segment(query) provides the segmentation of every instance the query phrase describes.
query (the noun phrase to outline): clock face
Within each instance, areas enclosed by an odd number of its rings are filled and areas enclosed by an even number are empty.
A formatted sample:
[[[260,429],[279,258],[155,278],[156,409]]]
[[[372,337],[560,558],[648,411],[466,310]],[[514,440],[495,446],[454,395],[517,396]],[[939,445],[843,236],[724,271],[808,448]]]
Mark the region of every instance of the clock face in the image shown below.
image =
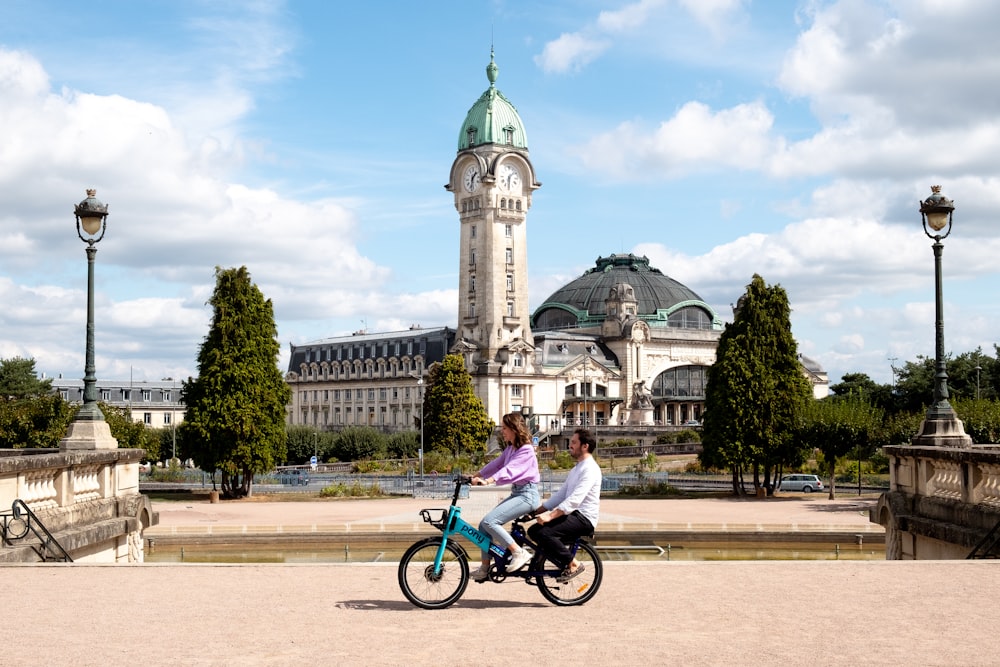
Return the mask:
[[[470,166],[464,171],[463,182],[464,188],[469,192],[473,192],[478,189],[481,179],[478,171],[475,166]]]
[[[521,183],[521,178],[519,170],[514,166],[510,164],[505,164],[500,168],[499,181],[501,187],[508,191],[512,191],[518,189]]]

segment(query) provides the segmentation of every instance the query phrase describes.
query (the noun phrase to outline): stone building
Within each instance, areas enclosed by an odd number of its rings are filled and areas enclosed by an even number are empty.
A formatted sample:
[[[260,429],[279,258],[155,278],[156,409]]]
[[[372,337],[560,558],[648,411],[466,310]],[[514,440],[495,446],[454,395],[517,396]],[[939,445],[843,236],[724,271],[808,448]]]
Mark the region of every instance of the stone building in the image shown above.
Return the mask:
[[[294,345],[286,378],[294,393],[288,423],[335,428],[358,423],[394,430],[410,427],[419,408],[419,378],[447,352],[461,354],[487,412],[497,424],[505,412],[524,411],[541,439],[578,424],[596,427],[602,436],[670,429],[700,419],[704,406],[706,370],[713,362],[723,323],[711,307],[690,289],[650,265],[647,258],[620,253],[598,258],[592,268],[551,295],[531,314],[528,305],[527,227],[533,192],[541,186],[529,155],[527,133],[517,110],[496,86],[499,72],[492,53],[486,72],[489,85],[468,111],[458,132],[457,151],[444,188],[451,193],[458,218],[458,304],[457,327],[349,336]],[[825,395],[825,375],[814,362],[806,373]],[[399,346],[424,340],[427,347],[403,354]]]
[[[141,422],[151,428],[172,428],[183,420],[186,408],[180,400],[181,382],[172,380],[148,381],[116,380],[105,380],[97,379],[96,384],[98,400],[115,407],[130,410],[133,421]],[[83,404],[84,381],[80,379],[66,379],[61,376],[51,380],[52,389],[65,400],[75,404]]]

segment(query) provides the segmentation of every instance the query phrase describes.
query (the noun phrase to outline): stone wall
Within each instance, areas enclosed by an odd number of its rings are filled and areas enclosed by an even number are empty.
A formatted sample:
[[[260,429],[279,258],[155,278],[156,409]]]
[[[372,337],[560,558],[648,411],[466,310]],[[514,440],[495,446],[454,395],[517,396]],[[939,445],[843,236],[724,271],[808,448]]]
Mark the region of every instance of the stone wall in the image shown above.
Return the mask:
[[[141,562],[143,558],[142,530],[158,522],[148,498],[139,493],[138,470],[143,451],[136,449],[89,450],[20,449],[0,451],[0,514],[10,515],[16,499],[22,501],[76,562]],[[0,545],[0,562],[37,562],[40,558],[30,546],[34,536],[29,536]]]
[[[890,491],[882,495],[870,519],[886,528],[886,559],[928,560],[933,559],[965,559],[979,543],[1000,521],[1000,445],[974,445],[969,448],[896,446],[884,449],[890,460]]]

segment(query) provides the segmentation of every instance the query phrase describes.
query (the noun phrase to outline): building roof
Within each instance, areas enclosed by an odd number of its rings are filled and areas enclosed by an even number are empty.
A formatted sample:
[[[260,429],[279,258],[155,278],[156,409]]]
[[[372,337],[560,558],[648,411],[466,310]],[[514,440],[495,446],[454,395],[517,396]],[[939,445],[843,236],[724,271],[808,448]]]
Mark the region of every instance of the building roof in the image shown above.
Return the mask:
[[[470,108],[460,129],[458,140],[458,152],[483,144],[497,143],[510,145],[515,148],[527,149],[527,138],[523,123],[515,107],[501,92],[495,85],[499,69],[494,61],[494,56],[491,49],[491,60],[485,71],[490,83],[489,87]],[[510,142],[505,137],[505,129],[510,129]]]
[[[599,257],[593,267],[549,296],[532,316],[532,329],[541,330],[564,327],[569,319],[576,318],[575,327],[599,323],[607,314],[606,301],[613,286],[623,283],[632,286],[637,303],[637,317],[654,326],[683,326],[671,320],[670,316],[685,308],[693,308],[704,313],[703,322],[693,328],[721,328],[721,322],[712,308],[691,289],[650,266],[648,258],[629,253]],[[564,324],[552,326],[556,321]]]

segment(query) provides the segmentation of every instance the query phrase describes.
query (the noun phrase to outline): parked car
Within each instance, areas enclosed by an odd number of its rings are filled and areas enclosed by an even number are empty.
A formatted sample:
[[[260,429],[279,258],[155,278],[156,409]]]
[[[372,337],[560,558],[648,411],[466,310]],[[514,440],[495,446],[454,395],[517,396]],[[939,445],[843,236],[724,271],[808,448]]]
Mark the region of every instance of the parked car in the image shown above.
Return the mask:
[[[809,493],[815,490],[822,490],[824,487],[822,482],[817,475],[801,474],[791,474],[783,477],[779,489],[781,491],[799,491]]]
[[[279,477],[281,484],[294,485],[309,485],[310,479],[307,471],[299,469],[281,471]]]
[[[700,427],[701,425],[700,421],[699,421],[695,419],[690,419],[692,420],[688,420],[683,423],[684,426],[693,427]]]

